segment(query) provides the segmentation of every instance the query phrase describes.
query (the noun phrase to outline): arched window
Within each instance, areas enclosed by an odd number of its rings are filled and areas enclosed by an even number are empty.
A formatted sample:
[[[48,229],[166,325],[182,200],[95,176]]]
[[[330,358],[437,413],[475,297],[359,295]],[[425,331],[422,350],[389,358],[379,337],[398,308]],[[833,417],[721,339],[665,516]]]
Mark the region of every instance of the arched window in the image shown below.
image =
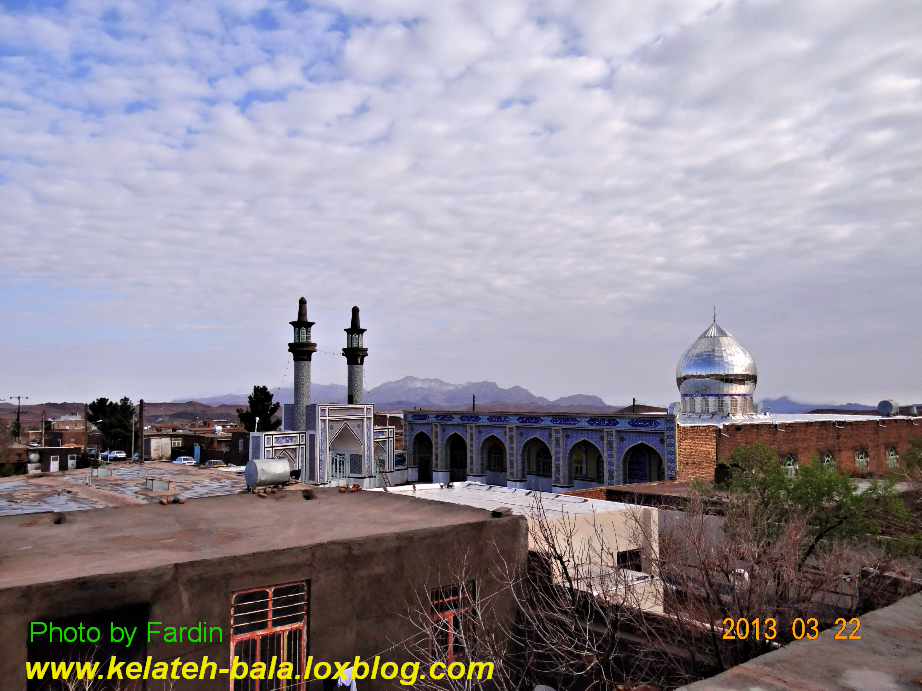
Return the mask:
[[[869,463],[869,455],[867,449],[860,449],[855,452],[855,462],[857,470],[862,473],[868,471]]]
[[[832,451],[825,451],[822,455],[822,464],[824,468],[832,468],[836,467],[834,455]]]
[[[586,440],[581,440],[571,450],[569,456],[569,462],[573,471],[573,479],[596,482],[603,482],[603,463],[601,454],[595,446]]]
[[[899,464],[899,455],[896,447],[890,447],[887,451],[887,464],[889,469],[896,469]]]
[[[544,441],[538,438],[533,438],[524,444],[522,453],[525,460],[526,472],[529,475],[534,475],[544,477],[551,477],[552,473],[552,459],[550,450]]]
[[[792,454],[788,454],[784,460],[784,466],[785,472],[789,478],[793,478],[797,476],[798,465],[796,455]]]

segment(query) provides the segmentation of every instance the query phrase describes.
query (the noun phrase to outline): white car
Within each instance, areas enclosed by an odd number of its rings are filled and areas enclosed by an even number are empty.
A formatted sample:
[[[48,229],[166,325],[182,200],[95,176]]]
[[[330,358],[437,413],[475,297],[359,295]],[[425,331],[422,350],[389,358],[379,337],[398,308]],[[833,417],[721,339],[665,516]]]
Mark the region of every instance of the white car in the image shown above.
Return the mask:
[[[195,465],[196,463],[194,457],[190,456],[179,456],[171,462],[174,464],[183,465]]]
[[[116,450],[114,451],[109,451],[108,456],[109,461],[123,460],[127,459],[127,454],[123,451]]]

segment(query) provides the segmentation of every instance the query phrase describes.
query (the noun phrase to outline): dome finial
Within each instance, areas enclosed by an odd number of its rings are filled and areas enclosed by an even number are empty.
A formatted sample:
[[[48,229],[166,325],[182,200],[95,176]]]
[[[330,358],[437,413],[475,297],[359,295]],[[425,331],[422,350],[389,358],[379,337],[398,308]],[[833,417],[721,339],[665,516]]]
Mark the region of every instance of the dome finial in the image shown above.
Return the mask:
[[[713,323],[716,324],[717,322],[717,310],[716,303],[713,307]]]
[[[307,303],[306,298],[302,296],[299,300],[298,317],[298,321],[307,321]]]

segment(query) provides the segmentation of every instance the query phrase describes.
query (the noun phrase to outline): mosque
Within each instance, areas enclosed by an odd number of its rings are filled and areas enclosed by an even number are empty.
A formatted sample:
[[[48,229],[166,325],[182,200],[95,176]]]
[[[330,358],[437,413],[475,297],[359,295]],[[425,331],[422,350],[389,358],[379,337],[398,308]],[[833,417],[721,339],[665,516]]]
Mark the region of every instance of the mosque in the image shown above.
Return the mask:
[[[315,323],[308,320],[307,301],[303,296],[299,301],[297,320],[290,322],[293,329],[293,340],[287,345],[294,364],[294,403],[284,405],[282,431],[256,432],[250,435],[250,460],[281,459],[288,461],[292,477],[311,483],[357,485],[367,488],[406,482],[406,469],[395,467],[395,428],[391,426],[375,426],[374,421],[374,405],[364,403],[364,361],[368,354],[364,341],[365,329],[361,327],[359,307],[353,306],[350,325],[346,330],[346,344],[342,352],[347,361],[348,400],[346,404],[312,403],[310,393],[312,356],[318,345],[311,341],[311,329]]]
[[[754,356],[715,318],[682,355],[675,370],[680,400],[663,412],[643,412],[631,407],[614,413],[404,410],[405,463],[396,464],[394,427],[374,425],[374,405],[364,403],[364,361],[368,354],[358,308],[354,306],[342,353],[347,361],[348,401],[345,405],[310,402],[310,360],[317,347],[311,340],[306,300],[302,296],[288,349],[294,360],[294,403],[284,407],[283,431],[250,434],[250,459],[287,459],[292,476],[311,483],[355,484],[367,488],[407,483],[445,483],[469,480],[488,484],[561,493],[600,486],[678,480],[721,481],[729,475],[732,452],[741,446],[760,442],[776,450],[789,473],[796,473],[800,464],[815,462],[833,466],[853,476],[882,476],[896,471],[913,438],[922,438],[922,422],[915,407],[901,408],[891,401],[882,401],[877,415],[835,414],[776,414],[760,411],[753,399],[759,376]]]
[[[877,415],[833,414],[776,414],[760,411],[753,400],[759,374],[753,355],[728,331],[717,323],[716,312],[711,323],[680,357],[675,371],[680,400],[669,407],[668,413],[641,415],[626,413],[580,415],[573,413],[478,413],[474,411],[404,411],[408,481],[441,483],[466,479],[512,487],[562,492],[600,486],[667,480],[721,482],[729,475],[732,452],[740,446],[762,443],[776,450],[787,471],[793,475],[801,464],[815,462],[834,466],[853,477],[882,476],[900,470],[900,456],[908,450],[912,439],[922,437],[922,420],[914,406],[901,408],[891,401],[881,401]]]
[[[758,377],[756,363],[750,352],[731,334],[717,323],[716,313],[712,323],[685,352],[677,365],[676,378],[681,400],[669,408],[676,416],[676,453],[679,460],[677,479],[722,482],[730,476],[733,451],[740,447],[759,443],[776,450],[788,474],[795,475],[802,464],[820,463],[857,477],[883,476],[900,471],[900,457],[908,450],[913,439],[922,439],[922,421],[915,406],[900,407],[892,401],[881,401],[876,414],[781,414],[759,411],[753,400]]]

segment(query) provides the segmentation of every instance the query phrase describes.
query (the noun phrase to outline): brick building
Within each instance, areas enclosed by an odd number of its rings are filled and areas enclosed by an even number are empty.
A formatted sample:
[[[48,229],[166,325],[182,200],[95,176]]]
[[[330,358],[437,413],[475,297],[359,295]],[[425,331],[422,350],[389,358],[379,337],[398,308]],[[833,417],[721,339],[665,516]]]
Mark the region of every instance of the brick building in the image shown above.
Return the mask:
[[[908,450],[912,439],[922,439],[922,417],[877,417],[841,415],[803,415],[759,416],[716,423],[691,423],[680,421],[677,430],[677,441],[679,464],[677,479],[713,481],[729,470],[729,459],[738,447],[760,443],[775,449],[784,463],[791,468],[814,461],[833,465],[844,472],[857,477],[882,476],[899,469],[900,457]]]
[[[738,447],[760,443],[776,450],[782,462],[794,473],[799,465],[816,461],[858,477],[882,476],[899,469],[901,456],[908,450],[913,439],[922,439],[922,420],[914,406],[901,408],[890,401],[881,401],[877,415],[859,415],[844,413],[809,414],[761,414],[752,401],[757,379],[756,364],[751,354],[727,331],[717,324],[716,319],[688,349],[677,364],[676,379],[681,395],[681,402],[672,406],[676,416],[677,479],[681,481],[700,480],[709,481],[720,480],[729,473],[729,459]]]

